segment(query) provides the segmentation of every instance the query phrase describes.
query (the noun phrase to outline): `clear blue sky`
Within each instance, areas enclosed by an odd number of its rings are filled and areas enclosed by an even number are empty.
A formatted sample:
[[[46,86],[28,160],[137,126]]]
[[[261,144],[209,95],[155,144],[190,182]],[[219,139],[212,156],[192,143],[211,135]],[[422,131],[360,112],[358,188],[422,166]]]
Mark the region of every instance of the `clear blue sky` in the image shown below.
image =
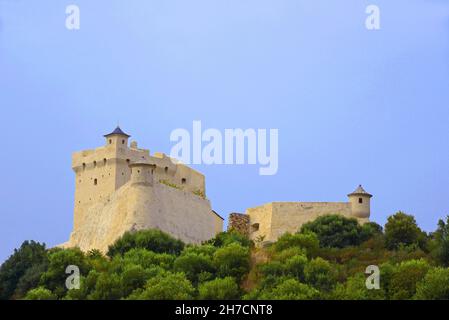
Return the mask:
[[[155,151],[170,152],[169,133],[176,128],[191,128],[193,120],[201,120],[205,128],[278,128],[280,137],[279,170],[276,176],[258,176],[258,166],[196,166],[207,176],[207,192],[215,210],[225,216],[232,211],[243,212],[245,208],[273,201],[346,201],[346,195],[360,183],[372,194],[372,220],[384,224],[388,215],[400,210],[414,215],[421,227],[428,231],[434,230],[438,219],[449,214],[449,3],[444,0],[219,0],[106,0],[38,1],[0,0],[0,102],[2,134],[0,165],[0,261],[4,260],[23,240],[32,239],[45,242],[50,246],[67,241],[72,227],[74,176],[71,170],[71,152],[103,145],[102,135],[113,129],[118,121],[143,146]],[[65,6],[73,3],[79,5],[81,12],[81,30],[72,32],[65,28]],[[368,31],[365,27],[365,7],[374,3],[381,8],[381,31]]]

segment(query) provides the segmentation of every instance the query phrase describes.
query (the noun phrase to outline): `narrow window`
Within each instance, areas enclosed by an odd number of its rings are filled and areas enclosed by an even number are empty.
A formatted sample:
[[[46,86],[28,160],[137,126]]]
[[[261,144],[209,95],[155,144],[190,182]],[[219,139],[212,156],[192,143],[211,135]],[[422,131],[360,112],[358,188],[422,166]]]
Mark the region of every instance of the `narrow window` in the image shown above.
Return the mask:
[[[97,185],[98,183],[98,181],[95,177],[94,181],[94,185]]]
[[[83,166],[83,170],[87,169],[86,168],[86,164],[84,163],[81,165]]]
[[[122,140],[122,144],[125,144],[125,140]]]
[[[97,162],[95,161],[93,163],[95,168],[97,166]]]
[[[363,199],[361,198],[359,198],[359,203],[362,204],[363,203]]]
[[[130,163],[130,159],[127,159],[126,161],[129,166]]]
[[[107,163],[107,159],[105,157],[103,160],[104,165],[108,164]]]
[[[164,170],[166,174],[168,171],[168,167],[164,167],[166,168]]]
[[[182,184],[185,184],[186,182],[186,178],[182,178]]]
[[[109,144],[112,144],[112,139],[109,139]]]

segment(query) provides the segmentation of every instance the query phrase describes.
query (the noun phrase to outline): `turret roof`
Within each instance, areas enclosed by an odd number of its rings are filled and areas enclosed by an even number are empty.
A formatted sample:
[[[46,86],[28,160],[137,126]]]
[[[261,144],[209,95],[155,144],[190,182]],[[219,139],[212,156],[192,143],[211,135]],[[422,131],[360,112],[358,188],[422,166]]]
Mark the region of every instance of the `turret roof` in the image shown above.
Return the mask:
[[[357,195],[363,195],[371,197],[373,196],[367,192],[363,189],[362,185],[359,185],[356,189],[356,190],[349,194],[348,195],[348,196]]]
[[[104,135],[104,137],[107,137],[113,135],[121,135],[125,136],[129,138],[131,136],[123,132],[119,126],[117,126],[114,131],[108,134]]]

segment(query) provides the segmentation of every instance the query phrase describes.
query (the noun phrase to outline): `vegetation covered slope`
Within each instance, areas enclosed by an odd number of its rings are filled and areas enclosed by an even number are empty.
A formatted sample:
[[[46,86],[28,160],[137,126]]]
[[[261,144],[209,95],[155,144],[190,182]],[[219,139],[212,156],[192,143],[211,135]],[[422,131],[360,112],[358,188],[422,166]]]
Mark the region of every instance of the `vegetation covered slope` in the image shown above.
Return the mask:
[[[439,221],[437,230],[429,235],[420,230],[412,216],[399,212],[389,218],[384,228],[374,223],[370,223],[360,226],[357,221],[336,215],[324,216],[302,226],[296,234],[285,234],[273,244],[254,243],[236,232],[224,232],[206,243],[197,246],[187,245],[158,230],[148,230],[125,234],[110,247],[106,256],[95,250],[85,253],[77,249],[46,249],[44,244],[25,241],[0,268],[0,299],[449,299],[449,217],[444,221]],[[378,266],[380,271],[380,289],[367,290],[365,269],[371,265]],[[67,277],[66,268],[71,265],[78,266],[80,273],[80,288],[68,290],[66,285]]]

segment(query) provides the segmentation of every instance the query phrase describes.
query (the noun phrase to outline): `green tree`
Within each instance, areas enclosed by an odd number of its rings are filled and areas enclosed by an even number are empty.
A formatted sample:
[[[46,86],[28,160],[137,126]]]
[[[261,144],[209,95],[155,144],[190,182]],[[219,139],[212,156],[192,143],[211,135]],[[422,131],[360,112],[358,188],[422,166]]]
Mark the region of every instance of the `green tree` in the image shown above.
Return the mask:
[[[422,300],[449,300],[449,268],[432,268],[426,275],[423,280],[418,283],[416,291],[415,299]]]
[[[388,249],[398,249],[401,245],[403,246],[418,245],[422,248],[424,246],[425,238],[425,234],[417,225],[415,219],[412,215],[408,215],[400,211],[395,214],[389,217],[385,226],[385,235],[386,245]]]
[[[209,244],[214,246],[217,247],[223,247],[233,243],[237,243],[241,245],[241,246],[248,247],[252,246],[252,241],[246,236],[236,231],[232,230],[231,231],[218,233],[214,238],[206,242],[205,244]]]
[[[176,259],[174,263],[174,270],[177,272],[183,272],[186,276],[193,284],[197,284],[199,281],[199,277],[204,271],[211,274],[215,273],[215,269],[211,257],[203,254],[199,254],[192,252],[188,252],[183,254]]]
[[[368,223],[364,223],[361,227],[360,235],[361,241],[366,241],[374,237],[383,235],[383,231],[382,226],[374,222],[366,222]]]
[[[13,254],[0,266],[0,300],[11,299],[19,283],[20,285],[16,298],[20,298],[30,288],[37,286],[41,273],[45,269],[48,262],[45,244],[41,244],[33,241],[25,241],[19,249],[15,249]],[[31,270],[30,273],[26,271]]]
[[[440,219],[438,223],[438,229],[434,232],[433,236],[435,240],[435,248],[433,251],[433,253],[439,263],[444,266],[449,266],[449,216],[447,216],[445,221]]]
[[[89,299],[96,300],[117,300],[123,298],[124,294],[120,275],[113,273],[101,273],[98,277],[95,285],[95,289],[89,297]]]
[[[397,300],[401,300],[410,299],[415,295],[418,282],[419,282],[425,277],[427,273],[430,268],[429,264],[425,260],[422,259],[418,260],[411,260],[405,261],[399,264],[392,275],[388,290],[391,299]]]
[[[305,282],[311,285],[320,291],[330,291],[336,284],[336,270],[334,270],[335,266],[332,265],[327,261],[319,257],[318,258],[312,259],[309,263],[305,265],[304,270]]]
[[[213,260],[214,265],[217,270],[218,276],[223,278],[229,276],[236,278],[237,281],[240,281],[244,275],[248,273],[250,265],[249,247],[244,247],[237,243],[232,243],[228,245],[219,249],[214,253]]]
[[[157,229],[152,229],[148,230],[144,230],[132,232],[127,232],[110,246],[107,253],[110,258],[118,254],[123,255],[128,251],[132,249],[139,248],[146,249],[158,253],[165,253],[177,255],[184,249],[184,243],[180,240],[176,239],[169,235]]]
[[[80,271],[80,275],[87,275],[91,268],[83,252],[78,248],[70,248],[72,249],[57,250],[49,253],[49,265],[47,271],[42,274],[40,281],[40,285],[50,290],[59,297],[63,297],[66,293],[67,290],[66,285],[66,279],[70,275],[66,273],[66,269],[70,264],[78,267]]]
[[[233,277],[227,277],[222,279],[218,278],[211,281],[205,282],[199,285],[199,299],[206,300],[225,300],[238,299],[240,296],[239,288]]]
[[[329,297],[334,300],[381,300],[385,299],[385,294],[383,288],[377,289],[368,289],[366,286],[366,276],[362,273],[357,273],[347,279],[345,283],[338,283],[333,291]]]
[[[294,277],[300,281],[304,281],[305,279],[305,271],[304,273],[305,268],[308,263],[306,256],[302,255],[296,255],[286,260],[285,264],[285,268],[286,274],[287,274]]]
[[[128,251],[124,254],[123,261],[124,264],[130,264],[139,265],[144,268],[148,268],[152,266],[159,266],[167,270],[171,269],[176,258],[174,255],[165,253],[154,253],[156,252],[145,250],[147,249],[136,248]],[[114,257],[120,261],[121,257]],[[121,266],[121,262],[119,262],[119,268]]]
[[[92,297],[90,296],[94,291],[99,277],[101,273],[95,270],[91,270],[87,276],[80,276],[80,289],[75,289],[69,290],[64,298],[66,300],[85,300]]]
[[[260,292],[256,292],[256,296],[250,297],[265,300],[313,300],[319,298],[319,291],[307,285],[300,282],[296,279],[286,279],[278,284],[274,287],[270,289],[269,288],[261,290]]]
[[[137,290],[137,292],[129,297],[130,299],[147,300],[184,300],[193,299],[195,290],[190,282],[183,273],[176,273],[166,272],[149,279],[144,290]]]
[[[301,233],[294,234],[286,233],[279,238],[274,245],[274,249],[279,252],[288,248],[297,247],[305,249],[309,257],[310,256],[316,254],[319,248],[320,243],[316,234],[312,232],[303,231],[305,232]]]
[[[319,217],[313,221],[303,224],[300,230],[301,234],[312,232],[317,235],[321,247],[330,247],[343,248],[349,246],[355,246],[361,243],[361,233],[362,229],[355,218],[347,218],[340,215],[325,215]]]
[[[193,253],[198,254],[202,254],[212,258],[217,249],[218,248],[214,246],[209,244],[204,244],[202,245],[189,245],[185,247],[182,253],[182,254]]]
[[[41,287],[40,287],[33,289],[28,292],[25,297],[26,300],[57,300],[57,295],[53,293],[49,290],[45,288]]]
[[[150,278],[151,272],[145,269],[139,265],[133,265],[129,264],[131,265],[126,265],[121,275],[121,286],[123,293],[123,297],[127,297],[129,295],[135,290],[140,288],[144,288],[145,285],[149,278]]]

